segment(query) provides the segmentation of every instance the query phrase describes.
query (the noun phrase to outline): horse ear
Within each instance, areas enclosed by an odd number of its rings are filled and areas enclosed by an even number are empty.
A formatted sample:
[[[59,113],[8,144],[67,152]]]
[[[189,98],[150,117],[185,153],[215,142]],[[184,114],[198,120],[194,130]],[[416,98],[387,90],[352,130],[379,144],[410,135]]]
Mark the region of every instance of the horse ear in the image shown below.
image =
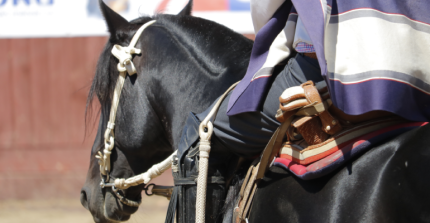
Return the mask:
[[[192,8],[193,4],[193,0],[189,0],[189,1],[185,7],[177,14],[179,15],[191,15]]]
[[[108,26],[108,29],[111,34],[112,35],[116,34],[119,29],[124,28],[129,26],[129,22],[120,15],[107,6],[103,1],[104,0],[99,0],[99,6]]]

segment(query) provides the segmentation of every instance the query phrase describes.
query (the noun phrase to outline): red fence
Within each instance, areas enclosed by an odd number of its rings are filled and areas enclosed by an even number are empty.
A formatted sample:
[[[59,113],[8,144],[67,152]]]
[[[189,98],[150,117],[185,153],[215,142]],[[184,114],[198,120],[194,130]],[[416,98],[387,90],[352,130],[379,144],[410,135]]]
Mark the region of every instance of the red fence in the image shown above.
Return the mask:
[[[84,140],[85,132],[85,109],[86,99],[99,55],[108,37],[86,37],[84,38],[52,38],[30,39],[0,39],[0,103],[0,181],[2,185],[0,192],[0,199],[56,198],[77,197],[84,182],[89,163],[91,146],[95,136],[96,128]],[[254,35],[245,35],[253,39]]]
[[[85,128],[85,121],[84,117],[86,98],[94,72],[97,60],[102,48],[106,41],[107,37],[92,37],[90,38],[53,38],[31,39],[0,39],[0,46],[1,52],[0,57],[0,103],[0,181],[2,185],[0,192],[0,199],[17,198],[57,197],[68,197],[78,195],[80,188],[83,184],[89,163],[90,150],[95,131],[84,140]]]

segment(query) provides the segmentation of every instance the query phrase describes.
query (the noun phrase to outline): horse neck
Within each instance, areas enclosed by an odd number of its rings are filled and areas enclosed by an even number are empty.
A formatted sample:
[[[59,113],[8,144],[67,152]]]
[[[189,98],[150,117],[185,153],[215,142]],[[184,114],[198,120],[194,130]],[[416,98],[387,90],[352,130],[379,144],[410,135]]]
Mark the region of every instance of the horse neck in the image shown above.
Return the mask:
[[[180,26],[172,21],[160,21],[164,26],[154,27],[153,32],[145,37],[146,52],[144,69],[147,77],[146,82],[148,99],[163,124],[168,139],[173,146],[177,148],[186,118],[190,112],[199,113],[203,111],[232,84],[241,79],[245,73],[249,58],[252,42],[239,34],[230,31],[213,40],[208,40],[209,30],[198,30],[194,27],[207,27],[195,25],[196,19],[191,17],[189,21],[193,28],[187,27],[187,20]],[[207,23],[208,21],[197,19],[197,22]],[[217,32],[215,28],[210,32]]]

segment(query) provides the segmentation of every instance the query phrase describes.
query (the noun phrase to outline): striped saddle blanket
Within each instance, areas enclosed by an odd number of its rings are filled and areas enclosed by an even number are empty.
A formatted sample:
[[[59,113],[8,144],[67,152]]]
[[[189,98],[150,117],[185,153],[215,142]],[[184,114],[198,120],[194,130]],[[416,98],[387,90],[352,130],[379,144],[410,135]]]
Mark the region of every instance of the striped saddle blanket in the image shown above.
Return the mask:
[[[403,133],[427,124],[427,122],[412,122],[397,118],[385,118],[362,123],[353,127],[344,129],[338,133],[321,143],[309,146],[304,141],[295,143],[285,142],[282,147],[277,158],[274,160],[273,165],[282,167],[290,170],[293,174],[302,179],[307,180],[318,178],[330,173],[349,160],[365,152],[378,144],[393,138]]]

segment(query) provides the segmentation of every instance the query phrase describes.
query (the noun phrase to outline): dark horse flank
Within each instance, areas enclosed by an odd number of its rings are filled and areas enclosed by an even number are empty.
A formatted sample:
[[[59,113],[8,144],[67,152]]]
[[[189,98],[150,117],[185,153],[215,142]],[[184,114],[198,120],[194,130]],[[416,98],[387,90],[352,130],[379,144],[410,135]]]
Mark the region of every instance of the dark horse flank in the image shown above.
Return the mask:
[[[252,41],[225,27],[210,21],[190,16],[192,1],[177,15],[158,15],[153,18],[144,17],[128,22],[100,1],[100,5],[110,33],[110,37],[100,57],[88,99],[90,103],[94,95],[99,99],[101,106],[101,114],[96,138],[91,153],[91,161],[85,184],[81,192],[81,204],[92,213],[95,222],[114,222],[127,220],[138,208],[124,205],[117,200],[110,188],[101,189],[99,166],[94,154],[103,150],[104,144],[103,136],[109,116],[110,106],[114,88],[118,75],[117,66],[118,60],[110,53],[113,45],[127,46],[137,29],[145,23],[153,19],[158,21],[146,29],[135,47],[141,49],[143,54],[134,56],[133,60],[138,74],[126,77],[119,104],[115,126],[115,145],[112,151],[110,176],[117,178],[127,178],[144,172],[154,164],[168,157],[177,147],[185,120],[190,111],[201,112],[206,108],[231,85],[241,79],[246,71],[252,46]],[[125,190],[125,197],[131,200],[139,200],[144,184]]]
[[[376,223],[383,222],[389,223],[394,222],[430,222],[430,135],[430,124],[407,132],[372,148],[361,156],[347,163],[330,174],[314,180],[301,180],[286,170],[276,166],[271,168],[260,183],[254,199],[254,204],[249,217],[249,222],[372,222]]]

